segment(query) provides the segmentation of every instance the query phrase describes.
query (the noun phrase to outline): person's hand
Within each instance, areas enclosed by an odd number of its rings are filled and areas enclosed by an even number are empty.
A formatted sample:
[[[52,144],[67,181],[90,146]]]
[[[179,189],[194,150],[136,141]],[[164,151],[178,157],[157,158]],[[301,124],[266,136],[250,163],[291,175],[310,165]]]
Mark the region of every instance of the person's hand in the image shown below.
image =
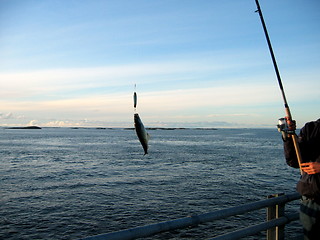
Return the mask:
[[[320,163],[318,162],[310,162],[306,163],[301,163],[301,169],[308,174],[315,174],[320,173]]]
[[[286,118],[287,123],[288,127],[288,130],[291,131],[295,131],[296,129],[296,121],[291,119]]]
[[[278,131],[282,133],[282,139],[285,141],[293,135],[291,134],[295,134],[296,126],[296,121],[288,118],[289,117],[284,117],[286,118],[280,118],[279,120],[279,124],[277,125],[278,129]]]

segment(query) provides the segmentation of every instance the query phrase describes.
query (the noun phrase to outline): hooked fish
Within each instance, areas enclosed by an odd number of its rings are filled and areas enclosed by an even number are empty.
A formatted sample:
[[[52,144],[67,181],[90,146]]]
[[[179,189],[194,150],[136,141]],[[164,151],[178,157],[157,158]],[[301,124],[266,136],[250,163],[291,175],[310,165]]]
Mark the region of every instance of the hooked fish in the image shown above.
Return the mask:
[[[134,124],[136,132],[136,133],[141,144],[143,148],[145,153],[144,155],[148,154],[148,142],[150,138],[150,137],[145,128],[140,118],[138,113],[135,113],[134,116]]]

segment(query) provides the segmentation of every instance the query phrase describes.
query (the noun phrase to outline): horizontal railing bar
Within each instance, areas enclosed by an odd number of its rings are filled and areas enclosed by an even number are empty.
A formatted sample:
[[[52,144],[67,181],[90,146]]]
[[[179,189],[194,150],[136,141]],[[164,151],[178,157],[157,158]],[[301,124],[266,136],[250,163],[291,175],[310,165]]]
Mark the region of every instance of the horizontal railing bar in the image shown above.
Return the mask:
[[[246,213],[252,211],[267,207],[292,201],[300,198],[300,195],[297,193],[292,193],[294,194],[283,195],[273,198],[259,201],[242,205],[216,211],[207,213],[178,219],[134,228],[119,231],[110,233],[102,234],[81,239],[84,240],[126,240],[152,236],[159,233],[198,225],[198,224],[212,221],[225,218],[232,216]]]
[[[299,219],[299,214],[298,212],[296,213],[292,213],[279,218],[275,219],[256,225],[252,226],[236,231],[226,234],[209,239],[210,240],[233,240],[240,239],[240,238],[254,235],[262,231],[278,226],[284,225],[291,222]]]

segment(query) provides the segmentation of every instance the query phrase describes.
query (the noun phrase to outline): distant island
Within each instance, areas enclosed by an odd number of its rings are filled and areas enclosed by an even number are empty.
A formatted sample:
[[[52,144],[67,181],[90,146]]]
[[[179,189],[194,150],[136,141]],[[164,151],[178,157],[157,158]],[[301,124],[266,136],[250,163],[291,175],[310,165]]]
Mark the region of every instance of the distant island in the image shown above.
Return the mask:
[[[170,128],[164,127],[146,127],[146,130],[193,130],[191,129],[200,130],[219,130],[216,128],[191,128],[175,127],[171,127],[173,128],[169,127]],[[132,128],[124,128],[124,130],[133,130],[136,128],[132,127],[134,128],[130,127]]]
[[[35,126],[28,126],[24,127],[9,127],[6,129],[41,129],[41,127]]]
[[[146,127],[146,130],[219,130],[216,128],[209,128],[203,127],[205,128],[198,127],[194,128],[176,127]],[[121,128],[97,127],[93,128],[89,127],[69,127],[69,129],[75,129],[73,130],[83,129],[87,129],[106,130],[113,130],[118,129],[129,130],[133,130],[136,128],[132,127],[126,128]],[[42,129],[41,127],[37,126],[26,126],[22,127],[5,127],[5,129]],[[54,128],[61,128],[59,127],[51,127]],[[48,127],[44,127],[45,129]]]
[[[70,127],[68,128],[76,130],[79,129],[90,129],[105,130],[113,130],[114,128],[99,127]]]

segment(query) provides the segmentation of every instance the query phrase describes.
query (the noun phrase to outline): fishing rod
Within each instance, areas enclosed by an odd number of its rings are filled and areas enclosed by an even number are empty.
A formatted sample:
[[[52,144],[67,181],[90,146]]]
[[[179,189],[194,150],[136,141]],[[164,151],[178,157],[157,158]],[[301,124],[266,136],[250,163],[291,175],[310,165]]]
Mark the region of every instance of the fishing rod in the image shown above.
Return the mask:
[[[255,0],[257,7],[256,13],[258,11],[260,18],[264,31],[265,35],[268,45],[272,60],[276,74],[278,82],[281,92],[284,103],[285,110],[286,116],[286,121],[291,122],[292,122],[292,117],[288,103],[285,94],[279,70],[277,64],[276,60],[271,43],[266,26],[260,6],[258,0]],[[297,158],[299,165],[301,176],[303,172],[301,168],[302,159],[300,149],[298,143],[298,138],[296,134],[295,135],[295,130],[290,129],[290,125],[288,131],[293,140],[294,145]]]

